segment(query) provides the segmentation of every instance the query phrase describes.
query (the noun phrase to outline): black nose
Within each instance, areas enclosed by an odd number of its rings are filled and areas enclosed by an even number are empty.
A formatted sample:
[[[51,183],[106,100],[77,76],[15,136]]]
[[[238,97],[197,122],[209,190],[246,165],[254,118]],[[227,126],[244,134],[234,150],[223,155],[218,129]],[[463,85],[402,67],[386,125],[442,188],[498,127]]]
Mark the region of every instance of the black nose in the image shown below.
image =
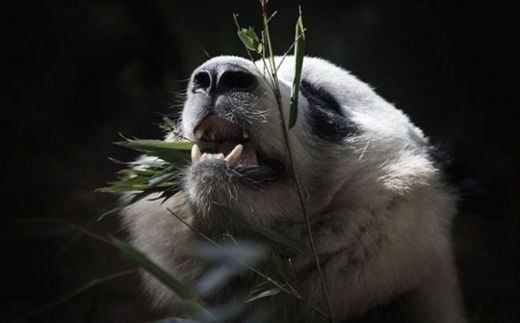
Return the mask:
[[[257,87],[257,80],[254,74],[240,67],[233,65],[220,65],[209,66],[195,73],[192,82],[192,91],[195,93],[203,92],[208,94],[213,93],[240,92],[251,92]]]
[[[209,71],[205,70],[203,70],[198,72],[193,76],[192,85],[192,89],[193,93],[204,92],[208,93],[211,87],[212,81],[212,77]]]

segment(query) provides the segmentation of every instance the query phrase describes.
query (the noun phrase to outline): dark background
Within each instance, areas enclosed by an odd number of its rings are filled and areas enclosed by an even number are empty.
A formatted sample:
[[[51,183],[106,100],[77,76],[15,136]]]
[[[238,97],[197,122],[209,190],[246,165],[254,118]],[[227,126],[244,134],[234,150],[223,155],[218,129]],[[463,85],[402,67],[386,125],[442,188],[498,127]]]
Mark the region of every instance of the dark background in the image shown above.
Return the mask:
[[[69,322],[139,322],[159,318],[160,314],[150,312],[140,291],[136,274],[100,285],[49,310],[35,312],[95,278],[99,278],[133,266],[110,247],[84,236],[79,237],[69,230],[28,220],[20,225],[22,219],[63,218],[104,235],[111,234],[124,237],[114,217],[95,223],[96,216],[114,205],[115,198],[92,192],[113,178],[117,167],[107,160],[108,155],[127,160],[134,154],[111,144],[120,133],[143,138],[156,138],[161,132],[157,126],[161,113],[169,113],[180,100],[175,94],[183,89],[192,69],[207,59],[204,49],[212,56],[223,54],[245,55],[230,14],[238,12],[243,25],[259,25],[258,1],[77,1],[39,1],[2,5],[2,95],[0,99],[0,130],[2,145],[0,195],[2,199],[0,238],[0,321]],[[405,112],[438,144],[442,145],[452,161],[448,168],[451,177],[461,190],[460,216],[456,219],[454,231],[460,275],[470,322],[520,322],[518,293],[520,208],[518,187],[520,154],[517,132],[518,119],[505,87],[511,73],[509,45],[513,42],[511,10],[496,2],[418,1],[325,1],[305,2],[272,0],[269,7],[280,11],[271,25],[277,52],[282,53],[292,41],[298,3],[302,4],[307,33],[307,54],[326,58],[346,68],[375,87],[380,94]]]

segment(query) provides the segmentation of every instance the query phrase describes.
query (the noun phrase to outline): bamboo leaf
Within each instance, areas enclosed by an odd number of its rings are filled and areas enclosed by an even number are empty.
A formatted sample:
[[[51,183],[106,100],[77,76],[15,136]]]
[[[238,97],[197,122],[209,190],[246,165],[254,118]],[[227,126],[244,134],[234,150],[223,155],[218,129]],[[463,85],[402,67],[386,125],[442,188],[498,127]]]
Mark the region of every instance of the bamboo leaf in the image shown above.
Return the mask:
[[[267,290],[263,290],[251,291],[253,292],[247,300],[245,300],[245,303],[249,303],[264,298],[274,296],[280,293],[281,289],[274,287],[276,288],[265,289]]]
[[[116,144],[138,150],[151,151],[158,149],[164,149],[183,150],[188,151],[192,149],[193,142],[185,140],[181,141],[177,141],[169,142],[161,140],[145,139],[127,139],[126,141],[116,142]]]
[[[177,295],[180,299],[182,308],[189,316],[204,320],[211,320],[215,316],[204,307],[202,302],[193,290],[188,286],[164,270],[150,259],[143,253],[127,243],[116,238],[112,237],[112,242],[126,257],[135,262],[150,274],[157,279]]]
[[[94,191],[104,193],[121,193],[139,191],[145,190],[149,187],[148,178],[141,176],[137,176],[135,177],[125,177],[116,182],[109,182],[110,186],[99,188]]]
[[[97,222],[98,221],[99,221],[106,217],[107,216],[118,213],[119,212],[129,205],[131,203],[126,203],[123,205],[121,205],[114,208],[110,209],[107,211],[98,216]],[[113,192],[108,192],[111,193]]]
[[[189,141],[168,142],[160,140],[125,139],[125,141],[115,142],[115,144],[158,157],[163,160],[169,162],[178,164],[184,162],[188,159],[191,148],[193,143]]]
[[[99,216],[97,220],[100,221],[105,217],[109,215],[115,214],[121,211],[125,208],[139,201],[153,193],[157,191],[162,192],[159,190],[151,190],[151,189],[146,191],[133,194],[129,194],[128,198],[122,201],[117,207],[110,209]],[[178,186],[174,186],[165,190],[161,195],[165,195],[165,192],[173,191],[175,187],[178,192]],[[162,198],[167,198],[174,194],[166,196],[162,196]],[[112,191],[108,193],[113,193]]]
[[[251,243],[247,241],[242,241],[238,244],[227,243],[217,246],[210,244],[194,244],[192,254],[196,257],[212,263],[213,265],[199,280],[194,288],[200,295],[205,296],[212,294],[227,284],[238,275],[247,271],[249,266],[254,265],[267,257],[267,253],[264,248],[256,244]]]
[[[153,177],[148,181],[148,185],[151,189],[153,187],[170,186],[168,181],[175,179],[180,177],[180,174],[171,171],[169,172],[164,174],[160,174]]]
[[[169,118],[165,116],[162,119],[163,123],[159,126],[167,132],[170,132],[175,133],[177,129],[175,122]]]
[[[172,290],[177,295],[182,299],[191,300],[196,300],[197,298],[194,292],[187,286],[165,271],[163,269],[153,262],[144,254],[127,243],[116,238],[112,238],[112,241],[117,248],[127,257],[131,260],[135,262],[157,279]]]
[[[152,159],[139,159],[134,161],[126,162],[118,160],[114,158],[109,157],[108,159],[114,163],[116,164],[130,166],[136,166],[157,167],[164,167],[170,164],[158,158]]]
[[[291,91],[290,108],[290,113],[288,127],[290,130],[296,123],[298,112],[298,104],[299,90],[301,81],[301,77],[303,64],[304,53],[305,39],[305,31],[302,17],[300,11],[300,15],[296,23],[295,30],[295,45],[294,49],[295,65],[295,72]]]
[[[189,158],[189,153],[192,147],[195,143],[187,140],[175,141],[169,141],[145,139],[130,139],[123,137],[125,141],[114,142],[115,144],[157,157],[165,161],[175,164],[181,164],[186,162]],[[198,142],[197,145],[204,149],[214,149],[219,145],[215,143],[205,142]]]
[[[192,255],[203,260],[228,265],[226,266],[234,265],[232,266],[244,267],[244,264],[253,265],[268,257],[268,253],[266,249],[260,245],[249,241],[240,241],[240,244],[224,243],[217,246],[203,243],[194,243],[193,246]]]
[[[259,54],[261,54],[263,50],[263,45],[260,41],[256,33],[252,27],[249,27],[249,29],[243,28],[239,29],[237,33],[240,39],[246,48],[250,50]]]

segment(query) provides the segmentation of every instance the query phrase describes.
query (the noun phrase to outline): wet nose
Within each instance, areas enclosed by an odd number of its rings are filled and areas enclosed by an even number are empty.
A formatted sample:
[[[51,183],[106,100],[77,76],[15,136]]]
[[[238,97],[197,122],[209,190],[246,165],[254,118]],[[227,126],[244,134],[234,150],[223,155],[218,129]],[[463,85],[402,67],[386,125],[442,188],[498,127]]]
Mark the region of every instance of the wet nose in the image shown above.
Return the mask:
[[[257,80],[255,75],[243,68],[234,65],[220,64],[219,65],[209,66],[202,69],[195,73],[192,80],[192,91],[195,93],[205,93],[209,94],[214,93],[239,92],[251,92],[257,87]]]

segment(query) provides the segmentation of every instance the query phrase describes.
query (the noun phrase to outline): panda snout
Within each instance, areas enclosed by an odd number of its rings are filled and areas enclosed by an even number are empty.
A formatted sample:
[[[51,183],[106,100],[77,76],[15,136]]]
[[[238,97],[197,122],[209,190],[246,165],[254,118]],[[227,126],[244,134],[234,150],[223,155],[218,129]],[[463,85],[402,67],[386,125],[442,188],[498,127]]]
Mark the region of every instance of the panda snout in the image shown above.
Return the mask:
[[[255,66],[249,61],[233,57],[220,57],[209,61],[197,68],[191,77],[187,95],[187,100],[184,106],[182,119],[183,125],[183,132],[186,138],[196,141],[218,141],[220,138],[202,138],[196,134],[197,128],[205,120],[211,117],[225,121],[221,124],[232,124],[241,129],[240,135],[259,135],[260,129],[259,125],[267,120],[265,115],[268,111],[260,99],[264,94],[264,87],[262,83],[262,76],[258,74]],[[213,134],[208,130],[207,135]],[[225,130],[232,129],[228,126]]]
[[[204,66],[192,76],[192,94],[201,93],[212,96],[237,92],[251,92],[255,90],[258,84],[256,76],[245,68],[232,64],[220,63],[222,64],[212,64],[208,66]]]
[[[276,100],[259,69],[250,61],[236,57],[227,56],[214,58],[199,66],[191,76],[181,120],[183,136],[196,143],[191,154],[190,183],[202,183],[200,187],[204,192],[210,183],[209,178],[224,178],[224,181],[211,181],[212,185],[221,185],[229,180],[251,185],[275,181],[286,176],[284,160],[272,144],[277,133],[276,111],[271,108]]]

